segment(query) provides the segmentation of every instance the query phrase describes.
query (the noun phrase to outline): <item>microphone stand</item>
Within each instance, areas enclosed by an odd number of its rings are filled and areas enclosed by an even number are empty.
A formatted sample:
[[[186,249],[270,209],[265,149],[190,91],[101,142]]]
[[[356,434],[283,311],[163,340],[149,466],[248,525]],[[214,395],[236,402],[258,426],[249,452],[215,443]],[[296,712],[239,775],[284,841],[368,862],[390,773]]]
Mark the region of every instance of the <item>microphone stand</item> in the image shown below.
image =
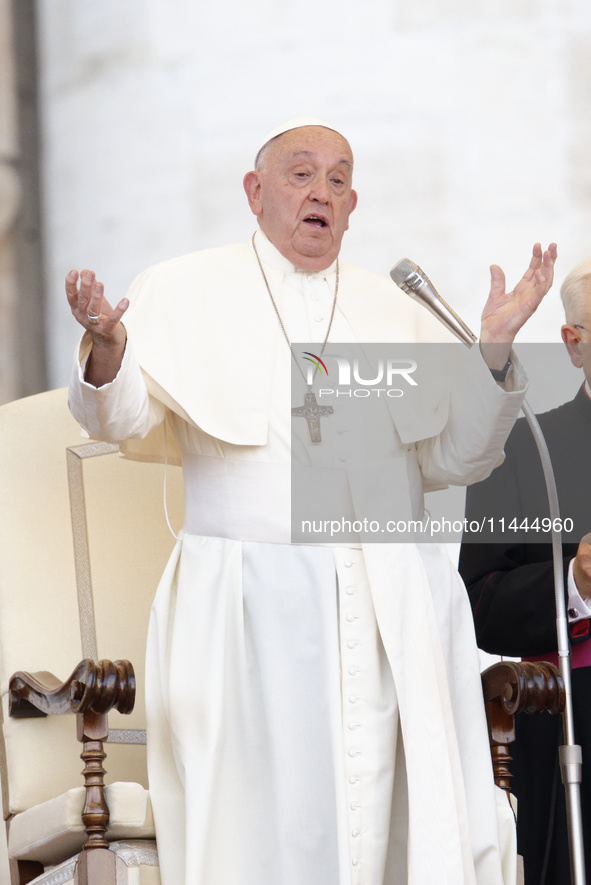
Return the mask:
[[[555,593],[556,621],[559,671],[565,685],[565,708],[562,715],[564,744],[559,747],[559,761],[562,781],[565,792],[571,875],[572,885],[585,885],[586,881],[580,789],[582,778],[582,755],[581,746],[575,743],[569,634],[565,600],[564,574],[561,532],[555,527],[560,526],[559,506],[555,479],[547,446],[538,421],[529,404],[524,400],[522,409],[536,443],[543,469],[550,510]]]
[[[572,885],[586,885],[583,833],[580,792],[582,777],[582,747],[575,742],[572,694],[570,648],[567,616],[566,611],[561,531],[555,527],[560,526],[559,504],[555,479],[548,448],[537,418],[525,399],[522,410],[534,438],[542,465],[548,497],[552,528],[551,532],[554,578],[559,671],[565,687],[565,708],[563,714],[564,745],[559,747],[559,762],[565,793],[571,876]],[[405,292],[418,301],[439,319],[466,346],[470,347],[478,341],[474,334],[436,291],[428,279],[419,268],[407,259],[402,259],[391,272],[392,278]]]

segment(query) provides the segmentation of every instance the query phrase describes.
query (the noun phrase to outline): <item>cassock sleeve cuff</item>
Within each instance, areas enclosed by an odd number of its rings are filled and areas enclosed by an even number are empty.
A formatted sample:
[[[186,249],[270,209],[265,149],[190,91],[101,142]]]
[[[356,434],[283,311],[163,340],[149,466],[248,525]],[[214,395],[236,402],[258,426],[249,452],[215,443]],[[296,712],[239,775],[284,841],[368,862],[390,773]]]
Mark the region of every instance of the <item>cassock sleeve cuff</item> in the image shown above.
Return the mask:
[[[92,346],[91,338],[86,332],[77,350],[71,377],[69,393],[69,403],[72,414],[91,437],[109,442],[118,443],[125,439],[142,438],[164,420],[166,409],[162,404],[149,397],[141,369],[134,356],[132,346],[128,340],[119,372],[114,380],[98,388],[85,381],[84,374]]]

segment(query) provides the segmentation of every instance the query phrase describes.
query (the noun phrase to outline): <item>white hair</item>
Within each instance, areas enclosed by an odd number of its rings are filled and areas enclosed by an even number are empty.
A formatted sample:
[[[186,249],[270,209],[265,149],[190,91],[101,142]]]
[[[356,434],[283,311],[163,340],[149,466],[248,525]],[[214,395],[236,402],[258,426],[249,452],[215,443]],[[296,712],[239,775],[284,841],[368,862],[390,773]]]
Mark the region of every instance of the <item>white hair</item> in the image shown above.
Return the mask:
[[[579,263],[566,277],[560,289],[561,298],[564,306],[567,323],[573,325],[579,323],[583,319],[583,315],[591,310],[591,292],[587,284],[591,282],[591,257]]]
[[[276,136],[270,140],[263,145],[257,154],[255,161],[255,170],[258,171],[263,167],[266,158],[269,152],[271,147],[279,136]]]

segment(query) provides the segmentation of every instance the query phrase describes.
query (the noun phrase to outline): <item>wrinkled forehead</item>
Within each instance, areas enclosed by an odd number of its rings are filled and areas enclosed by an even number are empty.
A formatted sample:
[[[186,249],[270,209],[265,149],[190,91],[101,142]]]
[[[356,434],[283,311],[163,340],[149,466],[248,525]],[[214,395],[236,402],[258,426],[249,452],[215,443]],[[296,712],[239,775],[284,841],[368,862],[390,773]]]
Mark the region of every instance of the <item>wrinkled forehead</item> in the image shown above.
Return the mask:
[[[341,133],[330,127],[320,124],[310,124],[291,128],[285,131],[281,131],[265,142],[257,154],[255,161],[255,169],[259,168],[263,160],[271,156],[278,157],[290,157],[297,154],[308,155],[313,155],[321,151],[330,150],[335,155],[335,162],[341,161],[352,169],[353,165],[353,154],[348,141]]]

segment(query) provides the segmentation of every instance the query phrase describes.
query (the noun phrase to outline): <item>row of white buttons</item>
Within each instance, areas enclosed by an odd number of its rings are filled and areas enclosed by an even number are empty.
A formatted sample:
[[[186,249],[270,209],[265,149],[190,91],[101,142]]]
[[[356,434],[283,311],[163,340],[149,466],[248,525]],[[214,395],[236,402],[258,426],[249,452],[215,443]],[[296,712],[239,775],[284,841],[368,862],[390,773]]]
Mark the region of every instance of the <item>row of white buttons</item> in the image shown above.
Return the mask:
[[[344,616],[344,620],[347,626],[347,632],[350,632],[350,628],[360,617],[353,611],[348,611]],[[352,652],[361,647],[360,639],[349,637],[345,643],[346,648]],[[345,671],[349,677],[356,678],[362,670],[355,664],[350,664]],[[351,787],[356,787],[362,783],[362,779],[354,772],[348,777],[348,782]],[[350,598],[355,596],[357,587],[353,582],[346,586],[344,593]],[[347,752],[348,757],[353,760],[362,755],[361,751],[356,747],[350,747]],[[346,725],[349,732],[356,732],[362,725],[357,721],[349,720]],[[347,697],[347,702],[352,705],[358,704],[361,699],[357,694],[350,693]],[[361,802],[355,800],[349,803],[350,811],[355,812],[362,808]],[[355,825],[351,830],[351,837],[358,840],[361,835],[361,830]],[[358,868],[362,861],[356,854],[351,857],[352,866]],[[346,569],[352,568],[355,564],[353,560],[347,559],[343,564]],[[342,461],[346,460],[346,456],[340,456]],[[346,691],[346,685],[342,687]]]
[[[348,885],[368,885],[382,880],[392,824],[389,808],[393,783],[393,749],[396,745],[397,720],[397,701],[394,683],[380,636],[372,594],[361,550],[342,548],[334,552],[339,582],[339,627],[341,642],[341,706],[343,718],[344,772],[345,813],[347,817],[347,856],[349,871]],[[354,621],[346,619],[349,614],[354,614]]]
[[[325,276],[319,277],[313,274],[307,274],[306,277],[307,284],[305,290],[312,302],[319,302],[321,299],[321,295],[312,287],[317,286],[321,286],[326,292],[326,304],[328,305],[331,295]],[[313,320],[317,323],[321,323],[326,319],[325,315],[318,312],[313,316]]]

